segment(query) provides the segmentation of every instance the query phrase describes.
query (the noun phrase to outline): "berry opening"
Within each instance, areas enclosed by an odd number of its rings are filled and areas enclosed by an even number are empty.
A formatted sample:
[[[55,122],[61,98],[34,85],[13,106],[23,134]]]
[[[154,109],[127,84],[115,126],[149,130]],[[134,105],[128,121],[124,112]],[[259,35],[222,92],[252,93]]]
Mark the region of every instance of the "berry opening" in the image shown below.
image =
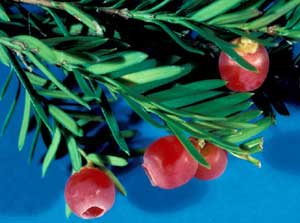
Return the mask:
[[[236,39],[232,41],[233,43],[237,45],[236,51],[246,54],[252,54],[256,53],[259,47],[259,44],[256,42],[250,39],[243,37]]]
[[[91,207],[84,212],[82,213],[82,217],[87,218],[87,219],[99,217],[103,214],[104,210],[101,208],[94,206],[92,207]]]
[[[156,185],[157,187],[157,185],[154,180],[150,172],[150,170],[149,172],[145,165],[142,165],[143,169],[144,169],[147,176],[148,177],[151,184],[151,185],[155,187]]]

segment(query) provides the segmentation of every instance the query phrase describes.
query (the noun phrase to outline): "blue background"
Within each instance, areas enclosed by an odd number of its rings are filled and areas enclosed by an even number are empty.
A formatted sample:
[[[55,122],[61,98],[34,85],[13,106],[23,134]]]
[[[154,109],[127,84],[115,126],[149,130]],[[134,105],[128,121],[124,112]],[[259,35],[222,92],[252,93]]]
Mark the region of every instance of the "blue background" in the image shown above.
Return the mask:
[[[290,104],[291,117],[277,116],[277,125],[270,128],[262,134],[265,140],[264,152],[256,156],[262,161],[262,168],[258,169],[250,164],[230,156],[228,167],[224,175],[217,180],[206,182],[195,180],[176,190],[166,191],[151,187],[140,165],[134,166],[118,174],[128,191],[128,197],[124,197],[118,194],[113,209],[100,219],[88,222],[125,222],[162,223],[169,222],[178,223],[198,221],[207,223],[214,222],[248,223],[257,222],[300,222],[300,147],[300,109]],[[70,161],[66,158],[53,162],[45,178],[41,179],[41,156],[46,149],[41,139],[37,148],[38,152],[30,166],[27,161],[29,149],[33,133],[29,134],[25,148],[22,152],[18,152],[17,145],[20,124],[23,112],[23,104],[24,92],[23,92],[12,120],[5,134],[0,140],[0,222],[6,223],[21,222],[39,223],[70,222],[74,223],[87,222],[74,216],[67,220],[65,216],[65,210],[63,194],[64,186],[69,174],[67,166]],[[130,126],[130,128],[139,130],[136,145],[145,146],[158,137],[167,134],[143,122],[139,122]],[[13,83],[9,88],[6,97],[0,102],[0,124],[2,125],[5,117],[15,93],[15,86],[16,80],[14,76]],[[116,108],[123,112],[119,120],[125,120],[130,111],[126,105],[120,103]],[[0,69],[1,75],[0,86],[2,86],[8,70],[1,65]]]

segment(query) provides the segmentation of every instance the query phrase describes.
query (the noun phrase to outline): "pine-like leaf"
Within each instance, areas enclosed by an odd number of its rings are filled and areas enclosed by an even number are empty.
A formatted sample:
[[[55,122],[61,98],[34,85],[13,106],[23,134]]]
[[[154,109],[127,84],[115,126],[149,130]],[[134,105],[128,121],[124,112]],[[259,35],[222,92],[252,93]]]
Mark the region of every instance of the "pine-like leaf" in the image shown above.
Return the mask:
[[[35,132],[34,134],[32,143],[30,149],[28,160],[28,161],[30,164],[32,160],[35,153],[38,140],[41,128],[41,123],[42,125],[40,118],[37,116],[35,116],[37,124],[36,125]]]
[[[24,145],[26,136],[27,134],[30,118],[30,110],[31,108],[30,97],[27,91],[25,94],[25,101],[24,106],[23,117],[20,131],[19,136],[18,147],[20,152],[22,150]]]
[[[190,105],[195,103],[200,102],[207,99],[215,97],[224,93],[225,92],[217,91],[205,91],[201,92],[198,92],[194,94],[188,95],[181,97],[168,100],[160,102],[163,103],[161,104],[170,108],[178,108]]]
[[[77,143],[74,137],[70,135],[67,135],[66,140],[69,153],[72,165],[74,171],[79,171],[82,166],[82,162],[78,147]]]
[[[31,85],[29,80],[26,75],[26,74],[20,66],[18,62],[11,52],[10,53],[8,50],[7,55],[10,60],[11,64],[13,67],[20,81],[30,96],[31,102],[35,110],[39,116],[50,132],[52,132],[52,129],[50,125],[46,114],[39,100],[38,101],[38,96],[35,90],[32,85]]]
[[[6,12],[1,3],[0,4],[0,20],[4,21],[5,22],[10,22],[10,19]]]
[[[67,204],[65,204],[65,214],[68,219],[72,214],[72,211],[71,210]]]
[[[285,27],[289,29],[294,27],[298,22],[299,24],[300,18],[300,3],[295,9],[293,12],[292,16],[289,18]]]
[[[221,112],[220,109],[220,108],[229,107],[245,101],[249,99],[252,95],[252,93],[235,93],[237,94],[233,94],[222,97],[212,100],[202,103],[194,105],[184,108],[185,111],[188,111],[205,114],[208,114],[214,111]]]
[[[31,84],[34,85],[38,86],[43,87],[48,84],[50,84],[48,83],[50,82],[45,79],[34,73],[30,72],[25,72]]]
[[[90,107],[87,102],[86,102],[81,98],[77,95],[75,94],[59,81],[55,75],[45,66],[32,54],[31,53],[27,53],[28,58],[35,64],[37,68],[41,70],[49,79],[50,80],[60,89],[70,96],[70,98],[71,98],[83,106],[89,109],[90,109]]]
[[[151,99],[158,101],[158,102],[165,101],[176,98],[181,97],[182,97],[194,94],[198,92],[203,92],[214,89],[219,88],[225,85],[225,81],[217,79],[215,80],[205,80],[197,81],[190,83],[182,85],[183,84],[178,84],[173,87],[169,89],[160,91],[155,93],[150,94],[146,95]]]
[[[210,166],[209,164],[201,154],[192,144],[183,132],[180,127],[178,127],[175,123],[170,120],[168,120],[167,123],[173,133],[177,136],[180,141],[189,152],[199,163],[200,164],[205,167],[210,168]]]
[[[212,111],[211,115],[213,115],[217,117],[225,117],[230,115],[235,114],[239,112],[244,111],[250,108],[253,104],[253,102],[251,101],[248,101],[240,103],[230,106],[224,108],[224,109]]]
[[[57,59],[53,50],[41,41],[38,39],[34,37],[26,35],[20,35],[12,38],[12,41],[16,41],[20,43],[18,44],[23,44],[27,49],[27,50],[31,51],[36,52],[39,57],[42,58],[49,63],[56,63]],[[33,58],[30,58],[30,60],[35,59],[34,61],[37,59]],[[28,55],[31,56],[31,54]]]
[[[180,24],[196,32],[202,37],[213,43],[217,46],[223,51],[227,54],[235,61],[243,67],[248,70],[252,71],[256,71],[256,68],[252,65],[250,64],[244,59],[234,50],[234,46],[215,35],[215,33],[211,30],[205,27],[196,26],[189,22],[185,21],[180,21]]]
[[[274,122],[272,118],[270,117],[266,118],[264,118],[256,122],[257,127],[249,129],[245,129],[238,132],[237,134],[226,137],[225,140],[226,140],[233,143],[241,142],[250,138],[256,135],[272,125]]]
[[[106,38],[90,36],[84,36],[76,35],[78,36],[59,37],[49,38],[41,40],[49,47],[56,48],[54,49],[61,50],[65,50],[68,52],[78,52],[87,51],[103,45],[104,44],[108,42],[108,39]]]
[[[146,53],[131,51],[127,52],[122,52],[114,55],[107,60],[104,61],[87,67],[87,71],[88,71],[96,75],[101,75],[111,73],[126,68],[135,64],[141,63],[143,61],[149,56],[145,54]]]
[[[106,97],[103,93],[101,98],[102,99],[101,104],[102,105],[101,109],[103,113],[105,119],[111,131],[114,138],[120,147],[121,150],[127,154],[131,153],[126,142],[124,138],[120,135],[120,130],[117,121],[114,116],[111,109]]]
[[[107,156],[103,156],[102,158],[104,162],[112,166],[114,166],[123,167],[128,165],[128,161],[125,159],[121,157],[109,155],[105,155]]]
[[[221,14],[237,6],[244,1],[242,0],[234,0],[230,1],[226,0],[217,0],[212,3],[207,5],[206,7],[202,8],[191,16],[190,18],[198,22],[202,22],[209,19]]]
[[[117,189],[121,192],[122,195],[126,196],[127,194],[126,190],[122,184],[118,179],[113,173],[113,172],[106,168],[105,167],[103,162],[100,157],[96,154],[89,154],[88,157],[89,161],[96,165],[108,175],[115,185]]]
[[[92,17],[92,16],[87,14],[81,10],[77,7],[72,4],[65,2],[66,3],[62,3],[63,7],[69,14],[75,18],[80,21],[94,31],[97,35],[102,36],[104,31],[103,32],[103,28],[98,24],[97,20]]]
[[[228,118],[227,120],[237,122],[248,122],[257,118],[262,114],[262,111],[258,110],[249,110],[251,111],[242,112]]]
[[[17,87],[17,91],[15,96],[13,100],[12,101],[10,108],[7,114],[2,127],[1,130],[1,135],[3,135],[11,119],[16,107],[17,103],[18,102],[21,90],[21,87],[20,82],[18,82]]]
[[[131,87],[132,90],[140,93],[144,93],[171,82],[183,77],[189,73],[190,73],[192,67],[190,65],[186,65],[184,66],[172,66],[160,67],[133,74],[130,74],[134,76],[131,76],[127,77],[126,81],[131,81],[136,84]],[[134,79],[136,76],[136,80]],[[144,81],[147,80],[149,81]]]
[[[133,64],[133,65],[122,69],[115,72],[113,72],[108,76],[115,79],[131,73],[135,73],[139,71],[142,71],[150,69],[156,67],[157,63],[158,62],[154,59],[150,59],[146,60],[137,64]]]
[[[63,22],[60,18],[55,12],[55,11],[49,8],[45,7],[42,8],[47,11],[53,18],[62,34],[65,36],[69,36],[69,33],[67,29],[63,23]]]
[[[253,8],[248,8],[250,9],[247,9],[235,12],[222,15],[219,16],[209,21],[208,24],[220,26],[229,24],[236,23],[244,22],[248,20],[256,17],[260,15],[262,13],[258,10]]]
[[[165,126],[161,123],[160,123],[156,120],[148,113],[144,109],[144,108],[135,103],[130,97],[124,96],[123,96],[126,101],[128,104],[140,117],[148,122],[154,126],[158,128],[165,128]]]
[[[88,83],[83,77],[77,70],[74,70],[74,75],[77,82],[81,90],[83,91],[86,96],[92,97],[96,97],[94,93]]]
[[[244,26],[245,29],[257,29],[268,25],[282,16],[287,13],[294,8],[300,4],[300,0],[291,0],[289,1],[283,5],[277,6],[279,5],[273,5],[269,11],[273,11],[272,12],[261,17],[245,25]]]
[[[56,106],[52,105],[49,105],[49,112],[54,118],[54,119],[67,129],[72,133],[77,136],[83,136],[84,133],[82,129],[77,125],[76,121],[65,112]]]
[[[186,43],[174,32],[165,24],[164,23],[159,21],[151,20],[151,24],[152,23],[158,26],[167,34],[182,48],[189,52],[201,55],[204,55],[204,52],[199,49],[192,47]]]
[[[8,87],[12,79],[14,72],[15,71],[11,68],[9,73],[6,79],[6,81],[5,81],[0,93],[0,100],[2,100],[6,93]]]
[[[61,139],[61,133],[58,127],[56,127],[54,133],[51,144],[50,145],[47,152],[45,157],[44,158],[42,166],[42,176],[44,177],[48,168],[55,157],[58,147],[59,144]]]
[[[183,67],[177,66],[166,66],[164,67],[159,67],[146,70],[134,73],[129,74],[122,76],[122,79],[134,84],[145,84],[151,82],[164,80],[162,79],[169,79],[179,75],[183,71]]]
[[[7,57],[7,52],[5,48],[1,45],[0,46],[0,61],[1,63],[7,65],[5,66],[9,66],[10,62],[10,60],[8,56]]]

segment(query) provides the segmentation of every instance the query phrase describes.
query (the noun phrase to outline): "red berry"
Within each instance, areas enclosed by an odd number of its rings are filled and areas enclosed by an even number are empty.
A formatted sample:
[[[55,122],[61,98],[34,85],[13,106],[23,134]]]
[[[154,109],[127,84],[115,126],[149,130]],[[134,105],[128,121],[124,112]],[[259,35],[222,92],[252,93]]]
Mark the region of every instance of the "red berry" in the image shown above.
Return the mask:
[[[269,70],[269,58],[267,50],[264,46],[246,38],[238,38],[232,42],[238,46],[235,49],[238,54],[257,69],[257,72],[254,72],[247,70],[239,65],[226,54],[222,51],[219,58],[219,69],[221,77],[223,80],[227,81],[227,86],[230,90],[239,92],[243,92],[252,91],[258,89],[262,85],[266,78]]]
[[[165,136],[152,143],[146,151],[144,155],[144,161],[143,166],[145,171],[149,178],[152,185],[155,186],[166,189],[172,189],[180,186],[186,183],[193,178],[197,170],[198,164],[194,159],[186,150],[179,140],[174,136]]]
[[[228,160],[226,151],[208,142],[207,141],[202,149],[198,142],[202,142],[194,138],[190,138],[191,141],[204,157],[210,165],[211,169],[208,169],[199,164],[198,167],[195,177],[202,180],[211,180],[220,177],[224,172],[226,168]]]
[[[68,205],[74,214],[84,219],[90,219],[99,217],[106,213],[113,205],[115,198],[115,188],[113,183],[109,177],[105,173],[100,170],[96,168],[90,167],[83,167],[79,172],[72,175],[69,179],[66,185],[65,190],[65,198]]]

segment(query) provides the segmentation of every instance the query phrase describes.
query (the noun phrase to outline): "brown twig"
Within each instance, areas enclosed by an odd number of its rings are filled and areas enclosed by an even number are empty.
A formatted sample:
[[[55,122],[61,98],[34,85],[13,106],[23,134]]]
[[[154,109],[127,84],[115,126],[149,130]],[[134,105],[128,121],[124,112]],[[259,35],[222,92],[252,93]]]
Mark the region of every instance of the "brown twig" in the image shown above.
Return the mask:
[[[12,0],[12,1],[21,3],[25,3],[35,5],[45,6],[46,7],[58,9],[64,9],[63,2],[60,2],[48,0]],[[126,19],[130,18],[131,16],[128,10],[129,9],[114,9],[102,7],[100,7],[95,10],[99,13],[102,12],[111,15],[116,15]]]
[[[38,5],[47,7],[52,8],[62,8],[61,5],[61,4],[62,3],[48,0],[12,0],[12,1],[21,3],[25,3],[34,5]]]
[[[113,9],[100,7],[95,10],[99,13],[103,12],[104,13],[111,15],[116,15],[121,17],[125,19],[128,19],[132,17],[132,16],[127,8],[121,9]]]

